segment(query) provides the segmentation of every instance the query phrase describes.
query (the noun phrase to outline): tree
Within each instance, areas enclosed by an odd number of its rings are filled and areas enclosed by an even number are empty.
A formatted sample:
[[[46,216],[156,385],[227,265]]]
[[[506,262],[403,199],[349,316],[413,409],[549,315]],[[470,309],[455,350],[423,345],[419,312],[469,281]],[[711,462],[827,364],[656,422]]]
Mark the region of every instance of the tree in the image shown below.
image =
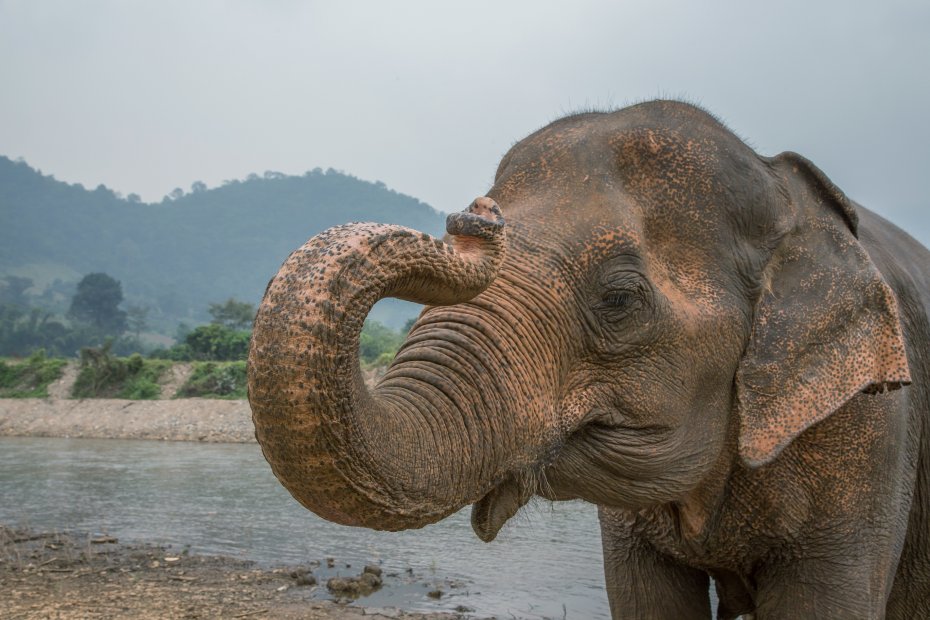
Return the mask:
[[[68,314],[69,318],[80,323],[87,324],[95,328],[103,335],[109,335],[118,336],[127,330],[127,317],[126,312],[117,308],[123,299],[121,283],[104,273],[92,273],[85,276],[77,285],[77,291],[72,299]]]
[[[370,364],[380,361],[389,362],[396,353],[403,339],[401,334],[374,320],[366,320],[360,335],[359,346],[360,359]],[[382,358],[386,354],[387,359]]]
[[[129,305],[126,312],[128,328],[135,336],[136,339],[138,340],[142,331],[148,327],[147,318],[149,311],[149,307]]]
[[[229,298],[225,302],[210,304],[208,311],[213,319],[211,323],[224,326],[234,330],[244,330],[250,328],[255,317],[256,311],[253,305],[246,302],[241,302],[233,298]]]
[[[9,305],[24,309],[29,308],[29,300],[26,291],[33,286],[33,280],[30,278],[9,275],[3,278],[5,285],[0,285],[0,303]]]
[[[188,335],[193,331],[193,328],[188,324],[182,321],[177,326],[176,331],[174,337],[175,341],[179,343],[183,343]]]
[[[186,337],[185,342],[193,358],[199,360],[245,360],[248,354],[250,336],[248,332],[234,330],[221,324],[214,324],[198,326]]]

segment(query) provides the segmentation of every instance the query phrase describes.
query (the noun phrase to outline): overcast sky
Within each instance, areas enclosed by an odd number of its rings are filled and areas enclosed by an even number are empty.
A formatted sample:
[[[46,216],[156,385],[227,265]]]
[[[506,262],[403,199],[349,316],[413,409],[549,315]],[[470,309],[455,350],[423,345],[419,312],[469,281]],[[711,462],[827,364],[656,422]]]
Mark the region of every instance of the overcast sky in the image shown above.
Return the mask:
[[[0,154],[24,160],[63,181],[106,186],[153,201],[198,179],[210,186],[268,169],[295,175],[316,167],[332,167],[417,197],[444,211],[458,210],[489,187],[497,162],[512,143],[562,114],[583,108],[617,106],[659,96],[684,97],[708,108],[764,155],[793,149],[809,157],[852,197],[910,229],[926,243],[930,242],[927,189],[930,165],[930,1],[750,1],[633,0],[608,2],[398,1],[350,2],[246,1],[0,0]]]

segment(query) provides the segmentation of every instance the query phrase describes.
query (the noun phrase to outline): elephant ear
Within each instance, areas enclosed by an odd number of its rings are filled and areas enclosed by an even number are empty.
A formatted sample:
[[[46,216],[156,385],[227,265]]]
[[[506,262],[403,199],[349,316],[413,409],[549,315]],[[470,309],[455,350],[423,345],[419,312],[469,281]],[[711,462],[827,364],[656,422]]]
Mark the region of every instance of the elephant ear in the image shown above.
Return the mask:
[[[895,297],[857,238],[858,218],[853,204],[814,164],[794,153],[783,153],[773,160],[774,170],[782,172],[792,220],[763,273],[762,290],[754,312],[751,336],[736,376],[740,428],[739,449],[743,460],[752,467],[769,463],[801,432],[830,415],[861,392],[885,391],[911,382]]]

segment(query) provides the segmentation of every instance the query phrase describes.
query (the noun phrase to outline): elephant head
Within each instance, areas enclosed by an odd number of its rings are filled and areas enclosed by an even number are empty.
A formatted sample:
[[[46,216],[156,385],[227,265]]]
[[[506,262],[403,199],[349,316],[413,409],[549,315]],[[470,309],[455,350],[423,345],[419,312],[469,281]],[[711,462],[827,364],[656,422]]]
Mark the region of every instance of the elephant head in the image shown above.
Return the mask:
[[[519,142],[502,159],[491,190],[464,212],[449,216],[446,242],[400,226],[352,224],[327,230],[293,253],[269,284],[255,322],[249,359],[249,394],[258,440],[276,476],[301,504],[329,520],[381,529],[420,528],[472,503],[474,531],[486,541],[535,493],[553,499],[581,498],[601,505],[635,509],[669,503],[687,509],[708,503],[736,462],[755,468],[774,459],[793,439],[861,391],[895,387],[909,380],[894,296],[857,239],[857,209],[813,164],[793,153],[761,158],[711,116],[685,103],[656,101],[609,113],[580,114],[561,119]],[[366,389],[359,370],[358,340],[365,316],[377,300],[388,295],[427,304],[384,378],[373,390]],[[689,518],[700,527],[700,509]]]

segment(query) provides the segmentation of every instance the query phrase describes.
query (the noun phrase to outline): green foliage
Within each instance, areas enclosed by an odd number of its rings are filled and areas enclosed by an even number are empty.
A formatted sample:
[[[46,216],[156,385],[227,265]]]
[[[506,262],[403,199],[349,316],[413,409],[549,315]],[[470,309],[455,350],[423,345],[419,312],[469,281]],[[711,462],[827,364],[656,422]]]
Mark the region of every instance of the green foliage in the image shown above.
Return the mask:
[[[119,398],[137,400],[151,400],[158,399],[161,394],[161,387],[154,376],[160,376],[164,370],[164,367],[155,371],[150,366],[149,370],[154,371],[149,373],[140,372],[134,375],[129,376],[115,397]],[[154,364],[154,361],[148,360],[148,364]]]
[[[49,385],[60,378],[68,360],[60,358],[50,358],[46,357],[44,350],[38,350],[26,360],[21,362],[12,362],[8,360],[0,360],[0,398],[47,398]]]
[[[360,338],[359,352],[362,363],[368,366],[388,365],[393,358],[403,341],[404,335],[374,320],[366,320]]]
[[[102,348],[85,348],[81,350],[80,370],[71,394],[77,398],[100,398],[157,399],[160,393],[159,379],[170,366],[170,362],[163,360],[147,360],[137,353],[122,359],[111,354],[111,345],[108,341]]]
[[[38,308],[25,309],[11,304],[0,304],[0,355],[23,357],[38,349],[43,349],[55,356],[72,356],[83,346],[99,343],[97,332],[87,327],[70,327],[54,319],[52,314]]]
[[[185,342],[190,348],[195,359],[207,361],[216,360],[245,360],[248,354],[250,332],[238,331],[216,324],[210,324],[197,327],[186,337]]]
[[[247,388],[246,361],[236,361],[234,362],[195,362],[192,373],[186,383],[178,390],[177,397],[194,397],[228,399],[246,399]]]
[[[213,319],[212,323],[224,326],[233,330],[240,331],[250,329],[256,313],[255,307],[252,304],[238,301],[233,298],[229,298],[223,304],[213,303],[209,304],[209,313]]]
[[[79,282],[68,312],[68,317],[75,321],[92,326],[102,334],[112,336],[118,336],[127,330],[127,313],[117,307],[123,300],[123,296],[121,283],[104,273],[92,273],[87,275]]]
[[[149,357],[179,361],[225,361],[245,360],[248,354],[250,333],[246,331],[238,331],[219,324],[201,325],[188,333],[184,342],[167,349],[160,349],[152,352]]]
[[[382,353],[371,362],[367,365],[370,367],[384,367],[390,365],[394,358],[396,354],[396,350],[394,351],[387,351]]]
[[[150,358],[178,361],[245,361],[248,355],[250,333],[246,331],[238,331],[226,326],[215,323],[199,326],[188,333],[183,342],[166,349],[157,349],[149,354]],[[362,364],[367,367],[388,365],[395,355],[406,335],[406,331],[398,332],[376,321],[368,320],[364,325],[360,338],[359,353]]]
[[[194,359],[194,355],[190,346],[185,343],[180,343],[168,348],[159,348],[155,349],[148,354],[151,359],[159,359],[175,361],[190,361]]]

